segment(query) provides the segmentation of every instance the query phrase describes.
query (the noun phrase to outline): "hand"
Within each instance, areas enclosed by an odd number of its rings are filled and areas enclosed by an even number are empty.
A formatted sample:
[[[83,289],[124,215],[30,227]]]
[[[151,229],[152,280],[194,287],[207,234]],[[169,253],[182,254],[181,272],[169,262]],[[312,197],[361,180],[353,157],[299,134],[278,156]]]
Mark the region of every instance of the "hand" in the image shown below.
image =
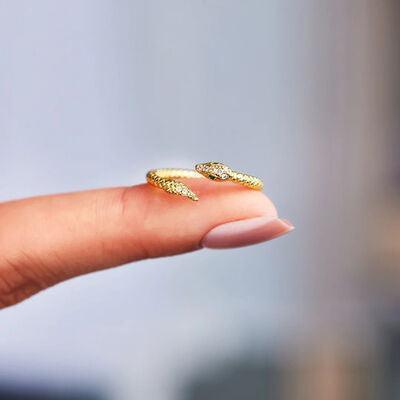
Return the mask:
[[[168,194],[147,184],[135,186],[39,197],[0,203],[0,308],[15,304],[44,289],[72,277],[142,259],[172,255],[197,250],[203,247],[216,248],[236,247],[265,241],[291,231],[294,227],[287,221],[278,219],[275,207],[263,193],[231,184],[216,184],[207,180],[194,180],[189,184],[200,196],[200,202],[195,202]]]

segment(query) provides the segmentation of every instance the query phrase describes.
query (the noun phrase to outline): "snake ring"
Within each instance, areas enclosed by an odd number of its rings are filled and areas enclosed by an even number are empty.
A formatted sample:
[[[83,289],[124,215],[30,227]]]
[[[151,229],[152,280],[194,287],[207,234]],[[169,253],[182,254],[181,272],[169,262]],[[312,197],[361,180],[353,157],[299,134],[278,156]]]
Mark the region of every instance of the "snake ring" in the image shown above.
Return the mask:
[[[148,183],[169,193],[189,198],[194,201],[199,201],[198,196],[184,183],[176,180],[180,178],[200,178],[204,177],[218,182],[225,181],[231,181],[255,190],[262,190],[263,186],[263,181],[254,176],[239,172],[233,170],[227,166],[219,162],[208,162],[195,165],[195,170],[187,169],[165,168],[151,170],[147,173],[146,178]]]

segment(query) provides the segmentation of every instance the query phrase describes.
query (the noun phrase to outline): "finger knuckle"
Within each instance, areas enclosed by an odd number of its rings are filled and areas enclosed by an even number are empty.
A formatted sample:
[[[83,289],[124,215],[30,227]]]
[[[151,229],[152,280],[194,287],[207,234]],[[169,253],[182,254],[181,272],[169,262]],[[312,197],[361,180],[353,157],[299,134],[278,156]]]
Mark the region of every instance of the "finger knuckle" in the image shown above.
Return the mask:
[[[21,260],[27,256],[22,256],[18,262],[10,259],[3,259],[0,263],[0,308],[7,307],[16,304],[37,293],[43,289],[43,284],[29,273],[24,272],[26,271],[32,270],[31,265]]]

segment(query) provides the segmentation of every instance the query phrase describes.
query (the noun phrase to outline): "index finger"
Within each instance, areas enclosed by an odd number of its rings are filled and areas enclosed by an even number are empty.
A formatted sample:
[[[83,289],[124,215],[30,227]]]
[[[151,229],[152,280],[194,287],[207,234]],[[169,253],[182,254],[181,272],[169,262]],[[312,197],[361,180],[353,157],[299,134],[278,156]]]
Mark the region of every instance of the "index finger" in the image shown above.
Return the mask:
[[[15,303],[46,287],[75,276],[142,259],[183,253],[201,248],[203,240],[212,229],[228,222],[262,216],[276,220],[277,212],[271,201],[262,193],[246,189],[233,184],[217,184],[204,180],[195,180],[189,184],[201,195],[201,201],[195,202],[168,194],[148,185],[115,188],[40,197],[9,202],[0,204],[0,302],[6,305]],[[265,240],[276,235],[276,230],[287,231],[291,228],[283,222],[279,222],[277,229],[263,232]]]

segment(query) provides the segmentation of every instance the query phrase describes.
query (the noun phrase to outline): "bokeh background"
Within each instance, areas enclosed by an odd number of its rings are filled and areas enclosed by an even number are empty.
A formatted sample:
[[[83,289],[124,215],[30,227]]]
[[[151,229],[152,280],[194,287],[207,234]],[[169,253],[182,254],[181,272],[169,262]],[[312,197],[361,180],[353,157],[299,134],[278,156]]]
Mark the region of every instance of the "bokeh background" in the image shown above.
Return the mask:
[[[50,193],[141,182],[147,169],[158,166],[190,167],[198,161],[219,160],[262,177],[282,216],[291,219],[298,228],[293,234],[267,244],[230,251],[205,251],[173,258],[148,261],[71,280],[0,313],[0,399],[119,400],[353,399],[395,399],[400,397],[400,226],[399,39],[400,6],[397,0],[146,0],[57,0],[0,0],[0,200]]]

